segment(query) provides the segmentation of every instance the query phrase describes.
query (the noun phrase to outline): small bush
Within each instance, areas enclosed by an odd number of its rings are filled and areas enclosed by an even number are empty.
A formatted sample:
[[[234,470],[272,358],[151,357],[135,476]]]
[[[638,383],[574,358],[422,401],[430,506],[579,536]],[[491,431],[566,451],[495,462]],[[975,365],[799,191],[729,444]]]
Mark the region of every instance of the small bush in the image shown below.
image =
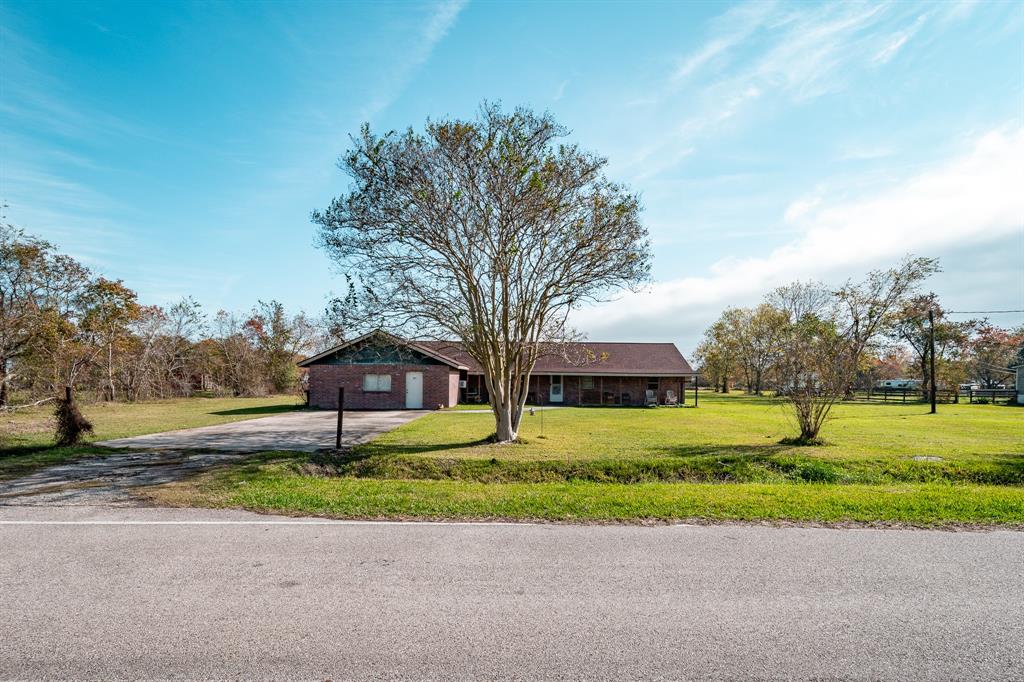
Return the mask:
[[[73,398],[58,400],[55,411],[56,425],[56,433],[55,437],[56,445],[62,447],[73,446],[79,444],[85,434],[93,432],[93,426],[81,413]]]

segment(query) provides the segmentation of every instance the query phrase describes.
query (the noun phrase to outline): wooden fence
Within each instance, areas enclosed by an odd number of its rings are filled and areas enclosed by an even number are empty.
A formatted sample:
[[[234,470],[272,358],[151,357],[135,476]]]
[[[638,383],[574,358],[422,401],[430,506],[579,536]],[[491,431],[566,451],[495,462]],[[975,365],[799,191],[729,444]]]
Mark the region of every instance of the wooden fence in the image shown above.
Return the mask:
[[[896,402],[901,403],[926,402],[930,399],[928,393],[918,388],[875,388],[868,391],[854,391],[852,400],[879,402]],[[936,393],[936,401],[947,403],[958,403],[958,394],[954,391],[947,389],[939,389]]]
[[[966,392],[968,395],[969,403],[974,403],[980,400],[995,403],[1001,399],[1007,402],[1013,402],[1016,398],[1016,389],[971,389]]]
[[[937,402],[950,403],[959,403],[961,399],[966,398],[969,403],[985,402],[994,403],[1000,401],[1011,402],[1016,399],[1016,391],[1012,389],[970,389],[959,392],[949,389],[938,389],[936,393]],[[869,391],[855,391],[850,399],[860,401],[909,403],[916,402],[929,402],[929,395],[927,391],[919,389],[874,388]]]

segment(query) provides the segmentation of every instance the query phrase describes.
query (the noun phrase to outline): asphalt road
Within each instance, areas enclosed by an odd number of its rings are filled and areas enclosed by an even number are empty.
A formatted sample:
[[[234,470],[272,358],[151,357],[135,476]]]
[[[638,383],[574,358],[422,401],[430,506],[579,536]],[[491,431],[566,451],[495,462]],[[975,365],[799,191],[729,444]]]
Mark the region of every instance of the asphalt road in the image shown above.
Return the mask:
[[[198,510],[3,507],[0,515],[0,678],[465,679],[761,678],[826,679],[1023,679],[1024,668],[1024,533],[746,527],[399,524],[317,522]]]

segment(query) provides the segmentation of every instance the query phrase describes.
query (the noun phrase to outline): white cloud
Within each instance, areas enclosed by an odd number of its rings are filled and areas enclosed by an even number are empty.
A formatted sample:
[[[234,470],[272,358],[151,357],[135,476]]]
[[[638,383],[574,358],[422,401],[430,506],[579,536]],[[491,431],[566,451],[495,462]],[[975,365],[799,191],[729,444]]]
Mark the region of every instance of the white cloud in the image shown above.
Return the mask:
[[[443,0],[434,7],[419,35],[418,40],[401,52],[405,57],[395,68],[390,77],[385,80],[377,94],[362,110],[359,116],[360,120],[372,120],[375,116],[388,108],[401,94],[420,68],[428,61],[435,48],[447,35],[454,26],[460,13],[468,3],[468,0]]]
[[[568,80],[563,80],[558,87],[556,92],[553,98],[553,101],[558,101],[562,99],[564,95],[569,82]]]
[[[731,50],[744,41],[767,21],[775,9],[775,2],[749,2],[730,9],[713,21],[711,31],[712,37],[693,53],[679,61],[676,69],[670,78],[670,82],[677,85],[719,57],[723,57]]]
[[[801,102],[843,89],[854,66],[868,64],[872,51],[865,49],[865,43],[882,22],[890,18],[888,7],[876,5],[829,5],[811,10],[782,8],[766,3],[752,3],[718,17],[737,21],[735,27],[714,31],[712,39],[682,62],[656,93],[645,93],[652,103],[674,106],[668,98],[676,93],[682,80],[696,73],[701,66],[719,58],[738,43],[749,40],[765,48],[737,64],[722,76],[710,81],[695,81],[687,90],[680,122],[668,134],[634,155],[623,167],[635,183],[653,177],[676,166],[687,154],[678,153],[679,149],[690,150],[699,142],[728,125],[742,125],[741,117],[755,108],[755,103]],[[718,25],[729,26],[729,22],[717,21]]]
[[[792,202],[787,208],[784,214],[784,221],[788,223],[793,223],[798,221],[809,213],[822,202],[822,198],[819,194],[808,197],[799,199]]]
[[[681,62],[671,78],[674,81],[679,81],[687,77],[718,55],[734,45],[735,41],[717,38],[708,42],[697,52],[691,55]]]
[[[920,29],[926,19],[926,15],[920,15],[910,27],[893,35],[891,39],[882,49],[877,52],[872,61],[877,64],[884,64],[889,62],[902,48]]]
[[[693,325],[702,330],[725,306],[752,302],[773,287],[796,279],[817,278],[840,280],[861,274],[867,268],[890,264],[908,252],[927,256],[960,245],[971,245],[1024,233],[1024,127],[998,129],[975,138],[966,152],[871,195],[831,203],[825,198],[801,199],[791,203],[784,218],[802,229],[800,236],[760,257],[722,259],[710,266],[708,275],[687,277],[656,283],[645,292],[628,294],[615,301],[577,312],[572,323],[595,338],[637,338],[636,330],[648,330],[652,334],[694,335]]]

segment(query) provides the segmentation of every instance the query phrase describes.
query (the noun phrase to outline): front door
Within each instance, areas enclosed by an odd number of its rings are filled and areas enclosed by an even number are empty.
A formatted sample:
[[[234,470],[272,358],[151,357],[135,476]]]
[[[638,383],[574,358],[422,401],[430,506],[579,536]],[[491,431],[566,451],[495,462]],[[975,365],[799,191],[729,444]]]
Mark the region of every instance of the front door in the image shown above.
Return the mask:
[[[563,378],[561,375],[551,376],[550,393],[550,402],[555,403],[559,403],[563,402]]]
[[[423,372],[407,372],[405,376],[405,386],[406,398],[405,405],[407,409],[422,409],[423,405]]]

